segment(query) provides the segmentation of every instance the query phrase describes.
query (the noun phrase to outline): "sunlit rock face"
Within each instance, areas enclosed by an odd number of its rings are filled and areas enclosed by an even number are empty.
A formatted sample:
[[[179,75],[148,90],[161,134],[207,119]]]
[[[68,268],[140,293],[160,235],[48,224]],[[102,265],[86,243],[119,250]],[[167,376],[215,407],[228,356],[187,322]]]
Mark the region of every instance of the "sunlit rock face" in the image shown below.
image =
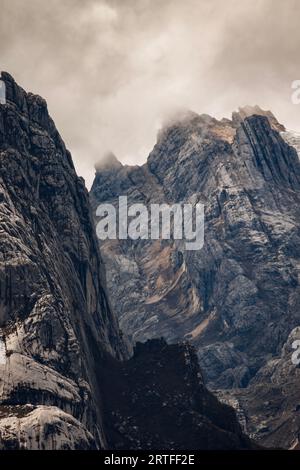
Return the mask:
[[[6,104],[6,86],[4,81],[2,80],[0,80],[0,104]]]
[[[0,414],[0,423],[1,435],[0,450],[81,450],[96,449],[94,436],[89,432],[81,422],[77,420],[70,414],[65,413],[59,407],[41,405],[34,407],[31,405],[19,405],[14,407],[6,406],[2,407]]]
[[[120,358],[124,351],[117,324],[110,310],[104,289],[105,279],[100,274],[101,263],[89,208],[88,196],[83,180],[77,177],[71,158],[48,113],[45,101],[38,96],[23,91],[8,74],[2,73],[2,80],[5,84],[7,103],[0,106],[0,296],[0,429],[2,446],[32,446],[51,447],[51,439],[47,437],[47,428],[57,429],[52,448],[75,448],[105,445],[106,440],[102,427],[102,420],[99,404],[101,392],[95,376],[95,361],[89,345],[92,337],[101,351]],[[17,428],[21,428],[19,444],[15,433]],[[41,435],[35,436],[41,426]]]
[[[99,243],[107,271],[108,290],[123,330],[130,335],[133,342],[163,336],[170,342],[186,338],[196,347],[205,379],[211,388],[224,390],[245,389],[258,375],[269,359],[281,356],[283,346],[294,328],[300,325],[300,298],[299,277],[300,255],[300,164],[296,149],[298,140],[291,137],[271,112],[255,107],[246,107],[233,114],[232,120],[225,119],[218,121],[210,116],[187,113],[167,124],[159,133],[157,142],[143,167],[131,167],[119,165],[97,169],[91,195],[94,216],[98,204],[109,202],[117,206],[119,196],[127,195],[129,204],[140,202],[148,207],[152,203],[202,202],[205,206],[205,244],[200,251],[187,251],[178,241],[160,240],[107,240]],[[272,434],[272,425],[267,433]]]

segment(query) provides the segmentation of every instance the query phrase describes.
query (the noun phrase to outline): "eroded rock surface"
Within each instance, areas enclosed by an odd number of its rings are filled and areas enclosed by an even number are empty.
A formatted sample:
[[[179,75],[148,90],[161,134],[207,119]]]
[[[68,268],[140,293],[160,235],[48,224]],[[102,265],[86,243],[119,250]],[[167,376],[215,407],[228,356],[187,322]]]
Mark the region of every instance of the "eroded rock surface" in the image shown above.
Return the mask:
[[[282,350],[292,330],[300,325],[300,292],[299,283],[300,249],[300,185],[299,140],[296,134],[287,132],[271,113],[256,108],[246,107],[233,114],[233,119],[217,120],[209,116],[187,113],[164,127],[159,133],[157,142],[146,163],[141,167],[129,167],[114,163],[97,169],[91,195],[94,214],[99,203],[108,202],[117,206],[119,196],[128,195],[128,204],[143,203],[149,208],[151,203],[167,203],[202,202],[205,206],[205,243],[201,251],[187,251],[181,242],[170,240],[107,240],[99,243],[108,274],[108,290],[122,327],[130,335],[133,342],[163,336],[171,343],[186,338],[196,347],[205,379],[211,388],[217,390],[244,389],[257,378],[264,387],[264,378],[258,379],[269,361],[281,357]],[[286,446],[284,434],[275,442]],[[232,394],[232,404],[237,398]],[[294,428],[289,431],[295,436]]]
[[[299,404],[300,386],[300,367],[290,359],[295,351],[292,346],[294,341],[300,339],[300,328],[296,327],[290,334],[282,349],[281,355],[272,358],[263,366],[245,389],[236,389],[217,392],[218,399],[237,409],[239,421],[244,423],[243,431],[257,441],[268,447],[275,448],[300,449],[300,408]]]
[[[104,289],[105,278],[100,276],[100,259],[90,215],[88,196],[83,180],[77,177],[71,158],[49,115],[45,101],[39,97],[23,91],[8,74],[2,73],[2,79],[6,85],[6,104],[0,106],[0,281],[1,288],[0,333],[2,348],[2,359],[0,363],[1,436],[2,444],[10,446],[19,439],[13,434],[19,432],[20,445],[30,448],[44,444],[45,448],[104,446],[106,442],[99,403],[101,391],[95,377],[95,361],[90,350],[88,334],[93,337],[101,349],[119,358],[123,356],[125,349],[120,338],[118,325],[111,313]],[[14,407],[33,405],[33,410],[20,417],[13,414]],[[35,435],[41,426],[41,433],[47,434],[47,428],[57,429],[56,438]],[[64,436],[69,428],[69,435]]]

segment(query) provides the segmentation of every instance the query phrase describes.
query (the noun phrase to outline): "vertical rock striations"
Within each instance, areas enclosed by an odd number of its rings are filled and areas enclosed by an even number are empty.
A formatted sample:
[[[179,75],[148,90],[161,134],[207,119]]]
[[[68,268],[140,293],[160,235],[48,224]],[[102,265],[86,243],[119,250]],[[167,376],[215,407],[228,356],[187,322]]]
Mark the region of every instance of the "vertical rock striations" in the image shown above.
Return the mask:
[[[117,324],[110,310],[104,288],[104,277],[99,275],[100,259],[91,219],[88,197],[83,180],[76,176],[71,157],[49,116],[45,101],[38,96],[23,91],[8,74],[2,73],[2,79],[6,85],[7,103],[0,107],[0,211],[1,222],[0,243],[0,279],[1,295],[0,318],[0,336],[5,348],[5,356],[0,365],[0,417],[1,429],[13,428],[19,432],[2,434],[2,440],[12,446],[49,447],[51,439],[57,439],[51,445],[56,448],[67,447],[80,448],[106,445],[102,427],[101,406],[101,390],[95,378],[96,363],[90,348],[90,335],[102,351],[121,358],[124,351]]]

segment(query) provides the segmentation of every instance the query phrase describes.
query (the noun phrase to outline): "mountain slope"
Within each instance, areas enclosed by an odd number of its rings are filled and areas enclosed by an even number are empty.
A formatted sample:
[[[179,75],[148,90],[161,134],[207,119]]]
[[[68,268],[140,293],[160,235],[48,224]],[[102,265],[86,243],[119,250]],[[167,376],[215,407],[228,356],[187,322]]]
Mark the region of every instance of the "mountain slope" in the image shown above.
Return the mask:
[[[141,167],[131,167],[115,164],[97,169],[91,195],[94,214],[99,203],[108,202],[117,205],[119,195],[128,195],[128,204],[140,202],[148,206],[152,203],[202,202],[205,206],[205,243],[201,251],[186,251],[181,243],[171,240],[107,240],[99,244],[108,273],[108,289],[122,328],[131,335],[133,342],[164,335],[170,342],[188,338],[197,349],[204,375],[211,388],[229,390],[246,387],[272,357],[280,357],[282,349],[291,332],[300,322],[299,268],[300,264],[300,164],[296,150],[287,143],[288,139],[284,128],[271,113],[248,107],[233,114],[233,119],[218,121],[210,116],[187,113],[165,126],[159,134],[157,142],[145,165]],[[289,359],[293,351],[289,349]]]
[[[94,360],[90,353],[86,330],[90,332],[103,350],[121,358],[124,348],[120,339],[117,323],[110,311],[99,273],[100,260],[90,216],[87,192],[81,179],[77,177],[71,159],[48,113],[45,101],[37,96],[25,93],[8,74],[2,73],[2,79],[6,83],[7,104],[0,107],[0,146],[1,198],[0,269],[1,293],[0,333],[6,352],[5,362],[0,367],[1,424],[5,428],[20,424],[22,439],[28,443],[31,434],[32,446],[36,442],[31,422],[37,421],[47,435],[47,428],[66,427],[63,421],[65,417],[74,439],[71,447],[105,446],[101,412],[99,407],[100,391],[94,377]],[[2,439],[9,442],[16,439],[8,433],[8,437],[2,434]],[[54,446],[65,446],[63,439]],[[48,446],[46,438],[40,446]],[[59,432],[54,437],[59,440]]]

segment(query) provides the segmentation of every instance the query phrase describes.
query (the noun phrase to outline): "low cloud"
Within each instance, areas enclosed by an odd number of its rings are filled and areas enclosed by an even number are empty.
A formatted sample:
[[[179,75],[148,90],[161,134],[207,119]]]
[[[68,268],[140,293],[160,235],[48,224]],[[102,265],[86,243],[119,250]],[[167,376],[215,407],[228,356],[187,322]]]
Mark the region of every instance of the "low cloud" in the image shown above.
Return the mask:
[[[145,161],[155,142],[157,132],[164,117],[175,109],[188,108],[200,113],[208,113],[218,117],[229,116],[234,109],[245,104],[256,104],[272,110],[287,127],[300,131],[299,121],[300,107],[291,103],[291,82],[300,78],[299,62],[300,32],[298,21],[300,14],[300,2],[296,0],[275,1],[271,0],[184,0],[49,0],[45,3],[38,0],[0,0],[0,47],[1,69],[9,71],[24,88],[42,95],[47,99],[50,111],[73,156],[79,174],[84,176],[88,185],[92,182],[95,163],[111,149],[123,163],[139,164]]]

